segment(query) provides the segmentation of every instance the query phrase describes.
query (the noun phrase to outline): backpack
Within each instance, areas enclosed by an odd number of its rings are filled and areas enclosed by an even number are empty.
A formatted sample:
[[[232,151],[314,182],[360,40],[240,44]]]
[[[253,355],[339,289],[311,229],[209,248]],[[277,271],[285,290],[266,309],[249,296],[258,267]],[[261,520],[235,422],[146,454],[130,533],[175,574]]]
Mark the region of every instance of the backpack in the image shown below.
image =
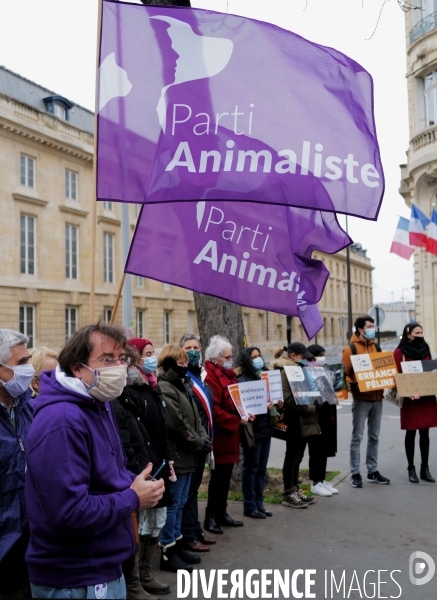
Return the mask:
[[[351,342],[347,345],[351,348],[352,354],[352,355],[356,355],[357,353],[357,351],[355,343]],[[377,350],[377,352],[381,352],[382,351],[380,346],[375,341],[374,344]]]

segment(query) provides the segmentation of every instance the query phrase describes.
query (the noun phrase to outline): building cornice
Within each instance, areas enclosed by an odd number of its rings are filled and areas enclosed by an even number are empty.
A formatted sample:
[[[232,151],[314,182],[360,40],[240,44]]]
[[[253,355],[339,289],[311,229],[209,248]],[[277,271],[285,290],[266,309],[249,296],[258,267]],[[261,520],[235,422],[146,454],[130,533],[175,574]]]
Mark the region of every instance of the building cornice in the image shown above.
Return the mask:
[[[63,212],[71,214],[76,216],[85,217],[89,214],[89,211],[65,205],[59,205],[58,207],[61,212]]]
[[[19,201],[27,203],[34,205],[45,207],[48,203],[48,200],[46,200],[30,195],[19,193],[13,193],[12,196],[15,201]]]
[[[76,157],[89,163],[92,163],[93,159],[93,154],[78,150],[78,149],[68,145],[57,139],[51,139],[43,134],[27,128],[16,123],[13,123],[3,119],[0,119],[0,128],[15,135],[31,140],[48,148],[53,149],[58,152],[62,152],[68,155]]]

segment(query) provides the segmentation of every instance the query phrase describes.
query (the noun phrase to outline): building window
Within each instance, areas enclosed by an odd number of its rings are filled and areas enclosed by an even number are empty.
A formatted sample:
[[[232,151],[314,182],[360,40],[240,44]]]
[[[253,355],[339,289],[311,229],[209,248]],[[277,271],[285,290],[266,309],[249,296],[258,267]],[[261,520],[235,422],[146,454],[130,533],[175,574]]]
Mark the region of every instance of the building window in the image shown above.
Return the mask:
[[[171,343],[171,312],[165,309],[164,314],[164,344],[168,345],[169,344]]]
[[[28,337],[29,339],[28,347],[30,348],[34,347],[35,329],[35,307],[31,305],[22,305],[19,309],[19,320],[20,332]]]
[[[164,285],[163,283],[163,291],[167,292],[171,290],[170,284],[165,283]]]
[[[144,286],[144,278],[142,277],[137,276],[136,279],[136,286],[140,288],[143,288]]]
[[[32,158],[21,153],[20,162],[20,179],[21,185],[32,188],[36,187],[35,186],[35,159]]]
[[[277,338],[278,340],[282,340],[282,324],[277,324]]]
[[[114,259],[114,235],[109,233],[104,233],[104,254],[103,258],[104,266],[104,283],[113,283],[114,277],[113,269]]]
[[[112,211],[113,209],[113,202],[111,201],[104,201],[103,204],[103,208],[106,210]]]
[[[112,316],[112,308],[104,308],[104,322],[107,324],[109,324],[111,320]]]
[[[77,189],[78,174],[67,169],[65,171],[65,194],[66,198],[72,200],[77,201],[78,198]]]
[[[77,307],[65,307],[65,339],[68,340],[77,330],[78,321],[77,316]]]
[[[73,225],[65,224],[65,249],[66,271],[66,279],[78,279],[78,227]]]
[[[145,321],[144,316],[144,311],[142,310],[137,310],[136,315],[136,335],[139,339],[144,337],[144,325]]]
[[[54,103],[53,110],[55,116],[63,120],[67,120],[67,112],[65,107],[58,103]]]
[[[26,215],[20,215],[20,273],[28,275],[35,275],[35,234],[36,218]]]
[[[194,333],[195,321],[195,312],[191,310],[188,311],[187,320],[187,332],[190,333]]]
[[[138,217],[140,212],[141,206],[143,206],[139,204],[135,204],[135,217]]]

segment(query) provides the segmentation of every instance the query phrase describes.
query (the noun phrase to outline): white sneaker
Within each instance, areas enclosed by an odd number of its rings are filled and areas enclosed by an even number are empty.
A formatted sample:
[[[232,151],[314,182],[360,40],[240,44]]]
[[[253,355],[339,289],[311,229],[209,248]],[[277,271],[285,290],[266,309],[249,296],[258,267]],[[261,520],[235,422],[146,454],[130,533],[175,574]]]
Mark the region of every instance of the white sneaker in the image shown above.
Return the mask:
[[[331,485],[330,484],[329,482],[325,481],[321,482],[321,484],[329,491],[334,495],[339,494],[338,489],[337,489]]]
[[[333,495],[331,491],[330,491],[324,486],[322,482],[319,482],[319,483],[315,485],[311,484],[311,492],[316,495],[328,497]]]

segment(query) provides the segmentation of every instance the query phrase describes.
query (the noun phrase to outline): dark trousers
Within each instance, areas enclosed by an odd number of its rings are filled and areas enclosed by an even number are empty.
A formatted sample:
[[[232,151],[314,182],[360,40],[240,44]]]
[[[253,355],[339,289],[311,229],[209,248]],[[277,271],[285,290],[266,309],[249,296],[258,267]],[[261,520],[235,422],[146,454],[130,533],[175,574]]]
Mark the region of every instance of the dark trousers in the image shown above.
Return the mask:
[[[322,435],[315,435],[302,438],[302,443],[300,463],[303,457],[306,446],[308,446],[309,454],[309,479],[314,482],[324,481],[326,477],[327,455],[324,447],[324,443]]]
[[[322,435],[309,436],[302,439],[300,432],[297,428],[287,428],[286,441],[286,450],[283,467],[284,497],[298,490],[299,488],[298,480],[299,476],[299,469],[307,444],[309,451],[309,473],[311,481],[324,481],[326,474],[327,456],[324,447]]]
[[[27,565],[25,561],[25,554],[29,540],[29,530],[26,528],[22,535],[4,558],[0,562],[0,594],[1,598],[9,598],[21,590],[22,598],[31,598],[30,585],[28,575]]]
[[[283,471],[284,492],[283,495],[285,497],[298,490],[299,486],[298,482],[299,476],[299,466],[303,456],[302,447],[302,438],[300,434],[300,423],[296,426],[289,424],[286,431],[286,450],[284,458]]]
[[[242,472],[242,482],[243,502],[245,510],[252,510],[263,507],[264,496],[263,495],[267,472],[267,465],[270,451],[271,441],[271,437],[256,439],[255,444],[249,449],[243,448],[244,452],[244,460]]]
[[[196,540],[202,533],[202,529],[198,517],[198,491],[202,481],[206,459],[206,455],[197,452],[197,466],[196,470],[192,475],[189,493],[187,500],[183,509],[182,516],[181,533],[186,540],[192,542]]]
[[[208,490],[208,509],[212,517],[223,515],[226,511],[227,503],[227,498],[229,490],[231,477],[234,464],[216,464],[215,469],[211,470],[211,475]]]

